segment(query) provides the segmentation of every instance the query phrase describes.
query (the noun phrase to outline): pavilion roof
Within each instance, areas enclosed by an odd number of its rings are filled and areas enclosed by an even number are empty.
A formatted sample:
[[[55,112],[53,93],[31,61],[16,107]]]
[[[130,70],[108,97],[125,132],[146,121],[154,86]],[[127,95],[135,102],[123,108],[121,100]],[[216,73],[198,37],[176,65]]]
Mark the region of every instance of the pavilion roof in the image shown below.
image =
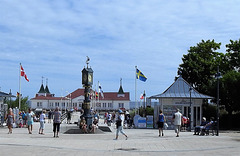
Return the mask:
[[[192,87],[191,86],[188,82],[183,79],[182,76],[179,76],[177,80],[168,88],[162,93],[160,94],[155,95],[150,97],[151,99],[166,98],[189,98],[190,96],[190,86],[192,89],[191,94],[191,98],[196,99],[212,99],[213,97],[206,95],[200,93]]]

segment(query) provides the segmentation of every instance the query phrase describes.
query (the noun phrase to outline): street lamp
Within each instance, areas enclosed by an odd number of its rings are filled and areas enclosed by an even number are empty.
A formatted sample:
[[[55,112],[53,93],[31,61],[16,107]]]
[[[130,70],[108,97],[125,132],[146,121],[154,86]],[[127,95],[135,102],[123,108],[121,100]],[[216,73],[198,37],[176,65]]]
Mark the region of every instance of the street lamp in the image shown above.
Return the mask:
[[[221,73],[219,71],[219,65],[217,68],[217,72],[215,76],[215,77],[217,80],[217,132],[216,136],[219,136],[219,79],[222,78]]]
[[[189,129],[190,133],[191,132],[192,124],[191,114],[192,104],[192,100],[191,93],[193,88],[192,87],[191,85],[189,89],[190,97],[190,104],[189,117],[190,122]]]

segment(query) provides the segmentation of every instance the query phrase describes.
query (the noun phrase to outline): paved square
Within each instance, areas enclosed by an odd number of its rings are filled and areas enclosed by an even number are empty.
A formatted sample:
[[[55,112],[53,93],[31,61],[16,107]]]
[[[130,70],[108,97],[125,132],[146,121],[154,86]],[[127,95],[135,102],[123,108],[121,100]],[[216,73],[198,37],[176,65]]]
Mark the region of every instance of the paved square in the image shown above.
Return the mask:
[[[34,123],[33,128],[33,134],[28,134],[27,128],[13,128],[13,134],[7,134],[8,130],[6,127],[0,129],[0,156],[9,156],[7,155],[16,156],[40,156],[49,155],[53,156],[58,155],[58,156],[65,155],[65,156],[80,155],[104,155],[108,156],[112,155],[116,156],[121,155],[127,155],[131,156],[140,155],[148,156],[153,155],[185,155],[229,155],[239,155],[240,151],[240,133],[234,132],[220,133],[220,136],[194,136],[192,132],[181,132],[179,137],[175,137],[175,134],[173,130],[164,130],[164,137],[158,137],[158,129],[124,129],[129,138],[127,141],[124,136],[120,134],[119,140],[114,140],[116,130],[113,126],[113,132],[106,132],[99,134],[66,134],[60,133],[60,138],[53,138],[52,128],[52,124],[45,123],[46,128],[43,135],[38,134],[39,123]],[[77,126],[64,124],[60,125],[63,131],[66,127],[73,126]]]

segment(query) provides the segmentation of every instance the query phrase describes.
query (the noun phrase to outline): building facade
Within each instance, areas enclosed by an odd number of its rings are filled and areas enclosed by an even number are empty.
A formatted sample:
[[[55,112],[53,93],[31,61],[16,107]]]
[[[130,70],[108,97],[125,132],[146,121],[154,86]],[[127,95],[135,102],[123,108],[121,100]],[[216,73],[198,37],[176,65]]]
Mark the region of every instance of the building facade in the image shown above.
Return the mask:
[[[70,108],[71,108],[71,106],[70,99],[66,97],[55,97],[55,95],[50,93],[48,86],[46,85],[45,89],[42,83],[39,91],[34,98],[30,99],[30,108],[35,109],[33,110],[39,109],[52,110],[58,107],[62,110],[66,110]]]
[[[172,118],[177,109],[179,109],[181,113],[185,116],[189,118],[190,116],[192,122],[191,124],[193,128],[193,126],[200,125],[202,117],[202,105],[204,101],[205,100],[214,98],[200,93],[196,90],[187,82],[180,76],[179,77],[167,90],[166,89],[163,93],[149,97],[149,99],[153,100],[158,100],[159,104],[154,107],[154,120],[157,121],[157,118],[159,114],[159,112],[160,108],[163,112],[165,116],[170,129],[174,129],[174,125],[172,123]]]
[[[30,99],[30,107],[33,109],[39,109],[52,110],[58,107],[62,110],[80,110],[82,109],[82,105],[84,101],[84,89],[82,88],[77,89],[71,93],[64,97],[55,97],[54,94],[51,94],[47,86],[44,88],[43,84],[42,84],[39,91],[34,98]],[[125,93],[122,88],[122,86],[121,85],[118,92],[105,92],[104,91],[103,96],[96,96],[95,92],[92,90],[93,95],[92,93],[91,100],[91,107],[93,110],[100,111],[115,111],[119,109],[129,110],[130,108],[129,104],[130,102],[130,93],[128,92]]]

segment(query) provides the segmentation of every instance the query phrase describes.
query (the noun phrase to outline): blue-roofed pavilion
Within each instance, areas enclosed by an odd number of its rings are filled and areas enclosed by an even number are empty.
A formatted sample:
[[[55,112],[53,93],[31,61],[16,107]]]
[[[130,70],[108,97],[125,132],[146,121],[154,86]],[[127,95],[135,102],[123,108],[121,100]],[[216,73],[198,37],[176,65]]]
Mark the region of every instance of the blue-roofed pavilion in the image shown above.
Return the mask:
[[[158,116],[160,108],[162,110],[166,117],[167,121],[170,126],[170,128],[173,128],[172,122],[172,117],[175,112],[176,108],[180,109],[181,113],[187,117],[191,116],[190,115],[190,100],[191,102],[191,112],[192,116],[191,117],[193,122],[192,126],[198,125],[201,123],[202,115],[202,108],[203,100],[212,99],[213,97],[203,94],[200,93],[196,90],[186,81],[181,77],[183,76],[179,76],[175,82],[162,93],[160,94],[154,95],[149,97],[149,99],[154,99],[159,101],[159,105],[155,106],[154,113],[155,119],[156,121]],[[190,89],[191,91],[191,97],[190,94]]]

